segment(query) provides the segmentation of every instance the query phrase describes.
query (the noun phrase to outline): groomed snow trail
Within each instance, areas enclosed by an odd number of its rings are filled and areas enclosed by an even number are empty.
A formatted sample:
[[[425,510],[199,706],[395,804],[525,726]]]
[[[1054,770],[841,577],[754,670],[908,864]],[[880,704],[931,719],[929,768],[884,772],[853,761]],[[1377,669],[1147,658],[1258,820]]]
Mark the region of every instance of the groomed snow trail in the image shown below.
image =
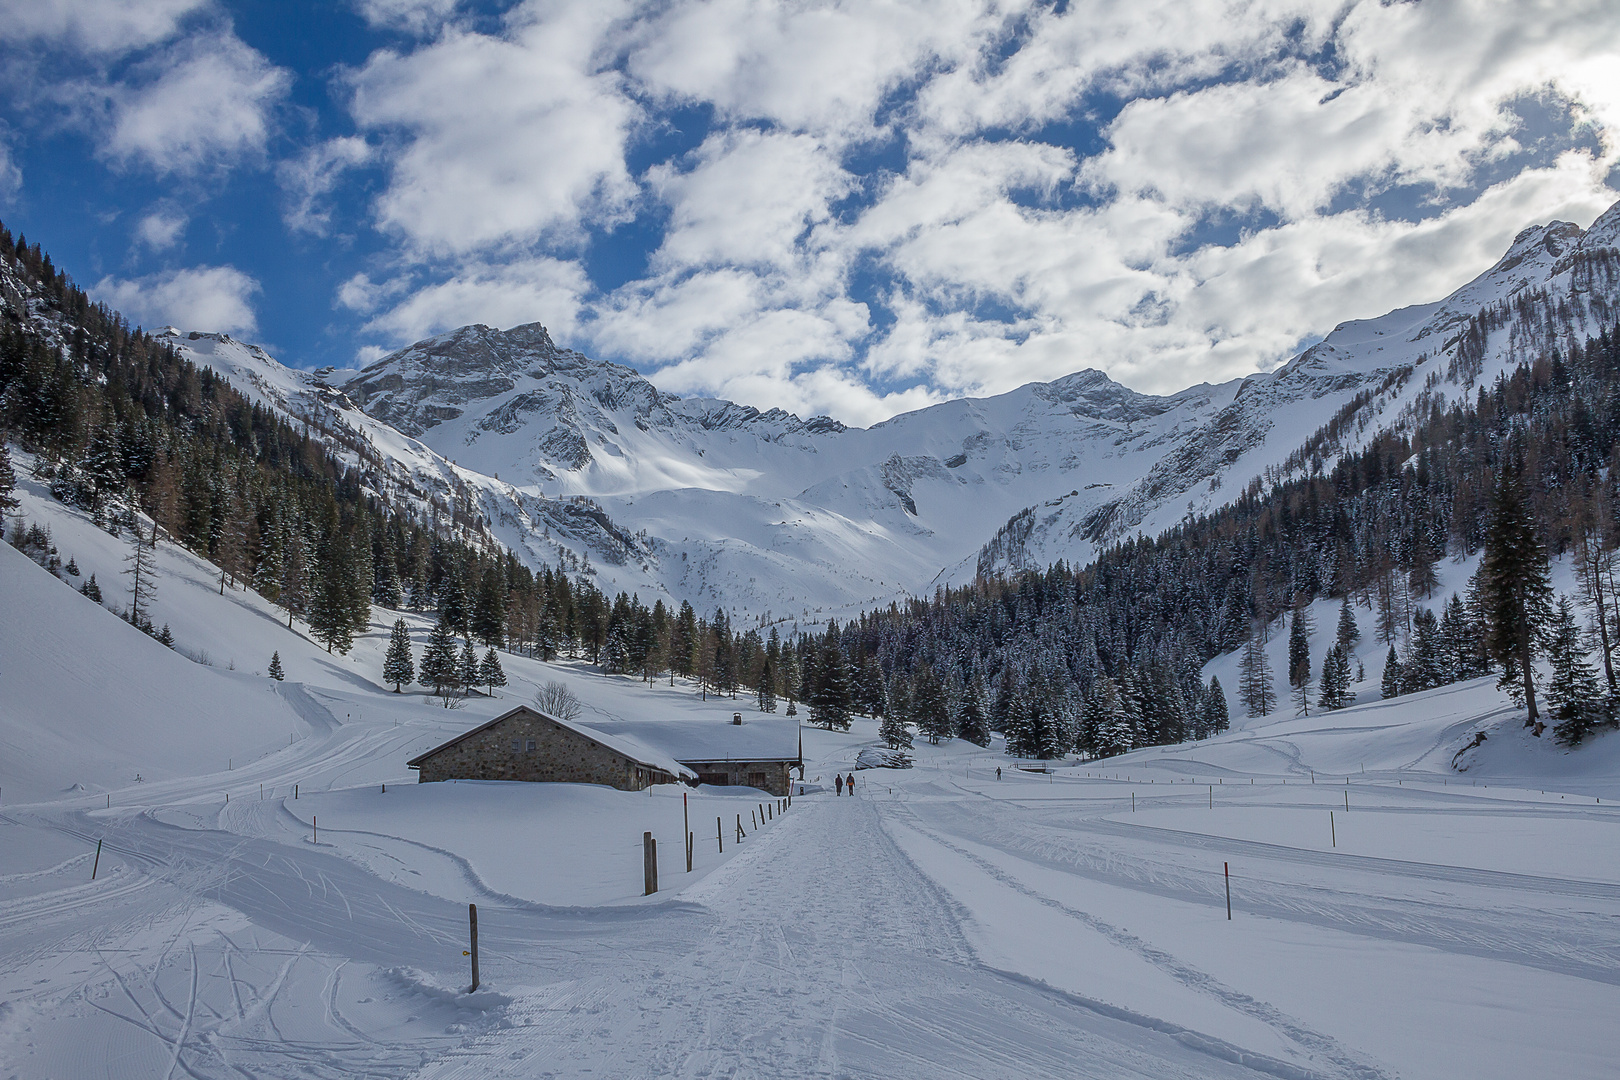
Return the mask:
[[[683,897],[702,911],[693,919],[628,928],[576,962],[574,975],[517,998],[504,1017],[510,1026],[455,1050],[418,1073],[425,1080],[469,1080],[476,1077],[883,1077],[887,1078],[1084,1077],[1234,1077],[1299,1073],[1257,1058],[1258,1072],[1229,1060],[1240,1053],[1215,1041],[1187,1038],[1088,1007],[1074,998],[982,966],[960,933],[959,912],[895,845],[882,825],[880,805],[863,798],[800,800],[779,826],[746,840],[744,854]]]

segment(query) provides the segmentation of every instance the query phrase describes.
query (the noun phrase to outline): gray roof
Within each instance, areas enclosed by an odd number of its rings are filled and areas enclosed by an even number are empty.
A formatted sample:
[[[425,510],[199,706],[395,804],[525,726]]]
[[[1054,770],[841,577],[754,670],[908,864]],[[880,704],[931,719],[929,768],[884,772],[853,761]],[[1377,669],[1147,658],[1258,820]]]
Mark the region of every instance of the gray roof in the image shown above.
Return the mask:
[[[625,720],[592,719],[585,727],[611,737],[628,739],[663,752],[676,761],[686,763],[720,761],[799,761],[799,725],[797,720],[754,713],[745,715],[745,723],[734,725],[728,716]]]
[[[425,752],[407,763],[408,767],[416,767],[424,760],[466,739],[496,726],[510,717],[522,712],[536,714],[620,754],[637,764],[667,772],[680,779],[695,779],[695,774],[683,765],[666,750],[642,741],[632,732],[606,731],[576,722],[570,722],[526,705],[520,705]]]

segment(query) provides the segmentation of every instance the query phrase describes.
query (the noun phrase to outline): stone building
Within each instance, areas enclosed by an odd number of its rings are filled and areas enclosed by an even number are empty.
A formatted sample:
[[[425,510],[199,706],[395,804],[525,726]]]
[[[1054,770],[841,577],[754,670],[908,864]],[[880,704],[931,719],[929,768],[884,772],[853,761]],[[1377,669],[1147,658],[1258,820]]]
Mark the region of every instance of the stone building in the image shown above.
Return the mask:
[[[564,722],[527,706],[520,706],[409,761],[408,766],[418,770],[420,782],[461,779],[597,783],[630,791],[677,780],[711,785],[754,787],[780,797],[789,794],[792,768],[802,768],[797,722],[758,714],[745,723],[738,712],[730,722],[719,717],[597,721],[588,725]]]
[[[407,762],[408,767],[418,770],[420,783],[456,779],[569,782],[601,784],[624,790],[641,790],[653,784],[695,779],[696,775],[667,756],[627,738],[606,734],[560,720],[527,706],[519,706]]]

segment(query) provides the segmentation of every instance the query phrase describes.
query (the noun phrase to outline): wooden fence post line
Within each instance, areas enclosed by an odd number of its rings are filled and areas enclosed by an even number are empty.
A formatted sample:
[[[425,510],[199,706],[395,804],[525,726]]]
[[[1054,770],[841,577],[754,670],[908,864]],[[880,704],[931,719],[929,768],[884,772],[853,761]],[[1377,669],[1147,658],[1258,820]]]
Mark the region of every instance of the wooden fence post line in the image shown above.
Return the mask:
[[[95,860],[93,864],[92,881],[96,879],[97,873],[99,866],[99,856],[101,852],[103,840],[98,838]]]
[[[470,935],[471,983],[469,993],[476,992],[480,985],[478,951],[478,930],[476,904],[469,904],[469,931]]]
[[[1225,880],[1226,900],[1228,920],[1230,921],[1232,917],[1231,910],[1230,885],[1229,863],[1223,861],[1223,873]]]

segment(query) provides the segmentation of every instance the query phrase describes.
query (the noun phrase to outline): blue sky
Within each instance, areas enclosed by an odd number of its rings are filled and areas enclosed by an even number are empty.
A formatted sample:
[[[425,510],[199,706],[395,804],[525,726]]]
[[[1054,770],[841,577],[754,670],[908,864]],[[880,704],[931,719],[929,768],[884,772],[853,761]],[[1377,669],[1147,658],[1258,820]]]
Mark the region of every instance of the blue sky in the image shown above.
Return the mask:
[[[1095,367],[1140,390],[1165,391],[1273,366],[1341,321],[1439,297],[1488,266],[1524,225],[1560,218],[1587,224],[1618,196],[1620,8],[1593,0],[1541,4],[1104,0],[1081,5],[961,0],[842,3],[390,0],[0,0],[0,218],[48,248],[85,288],[145,325],[221,330],[264,344],[295,366],[356,366],[415,339],[466,323],[545,322],[560,343],[639,368],[663,388],[869,423],[910,407]]]

